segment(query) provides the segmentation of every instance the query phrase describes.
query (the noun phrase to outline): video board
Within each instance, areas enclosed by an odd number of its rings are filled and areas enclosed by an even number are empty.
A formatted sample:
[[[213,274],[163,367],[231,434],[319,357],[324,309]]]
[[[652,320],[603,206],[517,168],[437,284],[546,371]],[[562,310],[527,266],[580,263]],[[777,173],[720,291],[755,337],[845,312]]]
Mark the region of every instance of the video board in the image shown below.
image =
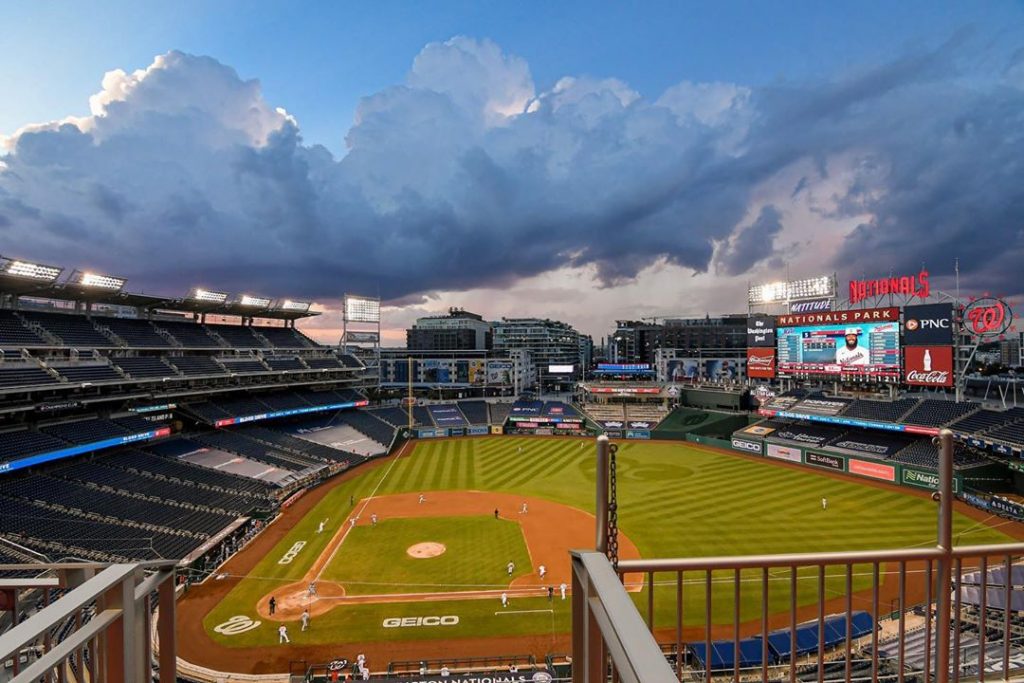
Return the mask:
[[[777,363],[778,375],[784,377],[811,375],[841,376],[845,379],[899,379],[901,375],[901,361],[899,311],[895,308],[840,311],[803,315],[779,316],[777,331]]]

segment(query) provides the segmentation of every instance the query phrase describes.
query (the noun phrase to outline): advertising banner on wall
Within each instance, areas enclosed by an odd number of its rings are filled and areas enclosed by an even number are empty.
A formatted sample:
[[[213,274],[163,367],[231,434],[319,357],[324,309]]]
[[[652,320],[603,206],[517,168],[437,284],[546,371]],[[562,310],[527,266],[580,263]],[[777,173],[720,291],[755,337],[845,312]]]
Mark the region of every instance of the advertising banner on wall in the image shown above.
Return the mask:
[[[446,360],[425,359],[420,362],[423,373],[423,381],[429,383],[447,383],[451,382],[451,362]]]
[[[486,381],[486,361],[480,360],[470,360],[468,363],[468,371],[469,383],[473,385],[483,385]]]
[[[768,443],[766,446],[766,453],[768,457],[784,460],[797,463],[802,463],[802,453],[801,449],[787,446],[783,446],[778,444]]]
[[[953,308],[951,303],[908,306],[904,308],[904,344],[917,346],[922,345],[951,345],[953,341]]]
[[[753,348],[775,348],[775,330],[776,326],[774,317],[762,315],[748,317],[747,336],[747,346]]]
[[[902,470],[902,482],[907,485],[933,490],[938,490],[939,486],[939,478],[938,473],[933,471],[919,470],[914,469],[904,466]],[[955,476],[952,483],[954,492],[959,492],[959,481]]]
[[[845,459],[840,456],[807,452],[805,455],[805,462],[810,465],[838,471],[845,471],[844,465]]]
[[[878,462],[866,461],[850,458],[848,461],[848,472],[871,478],[892,482],[895,482],[895,467],[889,465],[885,465]]]
[[[746,374],[745,360],[732,358],[678,358],[667,361],[666,370],[668,382],[678,382],[690,380],[739,380]]]
[[[775,361],[776,357],[774,348],[748,348],[747,353],[747,377],[754,378],[771,379],[776,376],[776,365]]]
[[[763,446],[761,442],[748,441],[748,440],[736,438],[732,438],[731,443],[733,448],[738,451],[752,454],[761,455],[763,451]]]
[[[487,361],[487,384],[492,385],[513,385],[513,380],[514,364],[510,361]]]
[[[904,351],[904,380],[908,385],[923,386],[934,386],[951,387],[954,383],[953,358],[953,348],[949,346],[907,346]]]

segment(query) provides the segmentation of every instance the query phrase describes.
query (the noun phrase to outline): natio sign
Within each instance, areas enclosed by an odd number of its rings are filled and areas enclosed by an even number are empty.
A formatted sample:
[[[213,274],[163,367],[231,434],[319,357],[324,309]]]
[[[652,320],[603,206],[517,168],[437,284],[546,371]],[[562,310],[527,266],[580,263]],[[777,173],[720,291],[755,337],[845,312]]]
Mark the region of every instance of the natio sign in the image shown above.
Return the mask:
[[[849,298],[850,304],[855,304],[867,298],[885,295],[902,295],[915,296],[925,300],[930,294],[929,273],[923,269],[916,275],[863,280],[851,280],[849,287]]]

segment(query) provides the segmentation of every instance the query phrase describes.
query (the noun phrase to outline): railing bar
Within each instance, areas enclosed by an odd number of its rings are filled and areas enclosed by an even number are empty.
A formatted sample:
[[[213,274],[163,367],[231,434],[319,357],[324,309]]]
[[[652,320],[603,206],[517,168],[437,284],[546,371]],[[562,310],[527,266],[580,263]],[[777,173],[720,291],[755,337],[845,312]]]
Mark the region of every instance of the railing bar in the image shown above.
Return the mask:
[[[872,683],[878,683],[878,638],[879,594],[879,563],[875,562],[873,566],[872,617],[872,640],[871,644],[872,656]]]
[[[762,570],[762,622],[761,629],[762,641],[761,645],[762,653],[762,681],[768,681],[768,651],[767,646],[768,624],[768,612],[769,598],[768,594],[769,584],[769,570],[767,565]]]
[[[823,628],[824,624],[825,582],[825,578],[826,574],[825,565],[822,564],[818,566],[818,666],[818,683],[824,683],[824,669],[823,665],[824,653],[824,633]],[[793,645],[795,651],[795,643]]]
[[[903,683],[904,679],[905,659],[905,599],[906,577],[906,562],[900,562],[899,571],[898,600],[899,611],[898,620],[899,647],[898,650],[898,683]]]
[[[846,596],[846,620],[845,643],[845,679],[846,683],[851,683],[852,671],[851,653],[852,651],[852,587],[853,567],[852,563],[847,565],[845,588]]]
[[[987,556],[980,557],[981,585],[981,613],[979,633],[979,649],[978,680],[983,683],[985,679],[985,657],[987,622],[987,584],[988,560]]]
[[[654,593],[655,589],[654,578],[654,571],[648,572],[646,577],[649,589],[648,598],[647,620],[649,629],[653,636],[654,628]]]
[[[960,647],[961,625],[961,591],[962,559],[958,557],[955,560],[954,603],[955,623],[953,636],[954,644],[952,655],[953,659],[951,668],[953,675],[953,679],[954,683],[960,680]]]
[[[790,627],[791,649],[789,655],[789,675],[791,683],[796,683],[796,658],[795,654],[796,638],[797,614],[797,606],[798,598],[797,593],[798,569],[795,565],[791,566],[790,595]]]
[[[1004,678],[1008,676],[1010,655],[1010,626],[1009,615],[1011,608],[1011,575],[1012,565],[1011,556],[1007,555],[1005,561],[1005,587],[1003,617],[1004,622],[1003,645],[1003,669]]]
[[[932,656],[931,647],[932,582],[932,561],[928,560],[926,566],[926,581],[925,618],[925,638],[924,651],[925,657],[923,667],[925,681],[929,680],[931,668],[931,660]],[[940,637],[937,633],[936,640]]]
[[[705,598],[705,672],[706,676],[705,681],[709,683],[712,679],[711,623],[712,617],[712,572],[709,568],[706,572]]]
[[[737,655],[739,646],[740,632],[740,613],[741,579],[741,569],[734,569],[734,631],[733,635],[734,641],[734,658],[733,677],[735,683],[739,683],[740,679],[739,666],[739,657]]]
[[[683,617],[683,571],[677,572],[677,598],[676,602],[677,612],[676,635],[676,648],[675,652],[676,674],[677,679],[681,679],[682,673],[683,648],[682,643]]]

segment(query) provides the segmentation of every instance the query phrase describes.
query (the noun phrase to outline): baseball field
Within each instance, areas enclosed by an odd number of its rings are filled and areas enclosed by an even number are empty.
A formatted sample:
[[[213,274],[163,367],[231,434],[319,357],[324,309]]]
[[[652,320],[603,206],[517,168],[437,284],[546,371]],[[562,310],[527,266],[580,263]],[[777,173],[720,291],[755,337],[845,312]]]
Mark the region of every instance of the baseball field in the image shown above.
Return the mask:
[[[214,669],[251,672],[282,671],[291,660],[323,661],[364,651],[376,662],[438,656],[563,651],[568,647],[570,600],[561,598],[561,584],[571,584],[568,549],[593,547],[594,442],[564,438],[481,437],[409,443],[397,454],[351,471],[307,494],[222,570],[224,575],[192,588],[178,609],[180,650],[185,659]],[[935,504],[925,495],[680,442],[625,442],[617,451],[621,556],[665,557],[825,551],[920,546],[935,543]],[[1007,542],[1021,534],[1018,526],[959,508],[954,527],[960,544]],[[674,625],[675,590],[673,585],[655,591],[657,625]],[[724,582],[713,591],[714,620],[724,623],[733,618],[732,585]],[[704,612],[702,585],[684,593],[686,624],[701,624]],[[761,601],[759,573],[743,588],[742,618],[754,619]],[[781,612],[789,608],[787,571],[769,586],[769,603]],[[808,608],[818,600],[815,582],[799,581],[799,603]],[[843,577],[836,575],[826,582],[830,599],[843,596]],[[630,586],[635,601],[646,608],[647,588],[637,581]],[[870,573],[855,571],[854,592],[870,586]],[[281,624],[285,625],[290,643],[279,643]],[[309,612],[309,629],[301,630],[302,611]]]

